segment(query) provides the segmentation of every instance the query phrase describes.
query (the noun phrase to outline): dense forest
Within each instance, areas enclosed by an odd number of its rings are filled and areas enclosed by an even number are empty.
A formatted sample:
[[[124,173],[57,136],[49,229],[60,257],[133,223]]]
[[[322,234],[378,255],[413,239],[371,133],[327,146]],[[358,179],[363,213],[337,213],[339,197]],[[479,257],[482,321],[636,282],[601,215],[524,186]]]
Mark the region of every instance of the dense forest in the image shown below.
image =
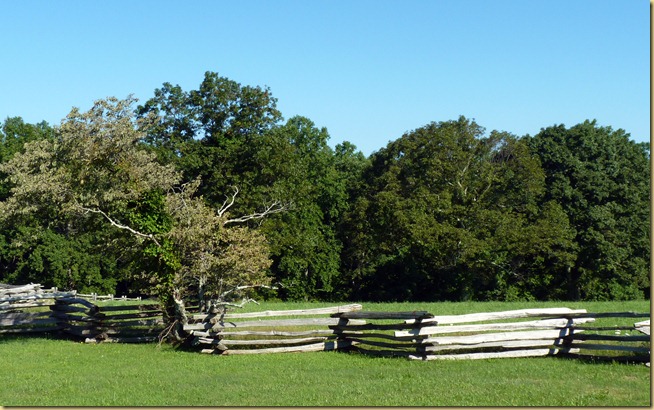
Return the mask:
[[[87,113],[75,109],[57,126],[25,123],[20,117],[6,118],[0,131],[0,283],[36,283],[87,292],[183,297],[182,290],[217,295],[239,286],[272,284],[278,289],[259,288],[259,296],[295,300],[413,301],[466,300],[589,300],[650,298],[650,146],[633,142],[628,133],[588,121],[569,127],[554,124],[533,135],[518,136],[502,131],[489,131],[467,117],[434,122],[408,132],[367,157],[348,141],[330,148],[328,131],[302,116],[284,119],[269,88],[245,86],[208,71],[197,90],[185,90],[166,82],[142,105],[130,98],[99,100]]]

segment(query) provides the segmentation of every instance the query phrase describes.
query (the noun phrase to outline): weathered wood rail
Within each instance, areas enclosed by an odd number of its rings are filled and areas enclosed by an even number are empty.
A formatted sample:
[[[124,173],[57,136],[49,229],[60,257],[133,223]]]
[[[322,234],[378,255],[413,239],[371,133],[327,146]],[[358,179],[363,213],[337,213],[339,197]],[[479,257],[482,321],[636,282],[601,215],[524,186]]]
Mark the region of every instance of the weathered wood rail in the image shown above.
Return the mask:
[[[397,312],[377,312],[363,311],[359,303],[325,308],[241,313],[205,314],[191,313],[183,328],[192,338],[192,343],[202,353],[227,355],[342,350],[371,355],[396,356],[423,361],[546,356],[558,355],[567,357],[601,359],[649,363],[651,345],[649,320],[634,322],[640,318],[650,318],[650,313],[621,312],[593,313],[565,308],[529,309],[456,315],[437,316],[425,311]],[[165,328],[163,314],[156,304],[99,306],[73,292],[60,292],[56,289],[43,289],[38,285],[12,286],[0,284],[0,334],[56,333],[89,343],[112,342],[131,343],[154,342]]]
[[[121,296],[116,296],[112,294],[102,295],[95,293],[85,294],[77,293],[76,296],[82,298],[92,301],[112,301],[116,300],[125,301],[141,301],[142,299],[141,297],[129,298],[125,295]]]
[[[558,341],[572,332],[573,328],[580,323],[595,320],[590,318],[575,322],[565,316],[576,313],[586,313],[586,310],[573,310],[566,308],[552,308],[550,309],[529,309],[499,312],[493,312],[451,316],[439,316],[425,320],[421,329],[416,332],[398,332],[396,336],[406,336],[410,334],[422,336],[421,345],[416,354],[410,356],[411,359],[429,360],[458,359],[472,359],[539,356],[557,354],[559,350]],[[519,320],[507,322],[507,320]]]
[[[90,343],[103,342],[147,342],[155,340],[164,327],[162,313],[155,305],[121,306],[98,306],[80,297],[74,292],[61,292],[54,288],[44,290],[40,284],[16,286],[0,284],[0,334],[18,334],[55,333],[80,338]]]
[[[40,284],[18,285],[12,285],[0,284],[0,312],[6,311],[10,311],[22,308],[33,308],[52,305],[56,297],[66,297],[75,295],[75,292],[60,292],[57,288],[43,289]]]
[[[400,332],[419,332],[424,325],[425,321],[435,317],[431,313],[424,311],[413,311],[409,312],[365,312],[339,313],[331,315],[341,319],[341,323],[333,328],[344,342],[350,342],[353,347],[352,350],[365,354],[392,356],[403,356],[407,357],[419,350],[423,337],[412,335],[401,335]],[[366,319],[367,323],[356,323],[360,319]]]
[[[249,354],[283,352],[299,352],[342,349],[370,355],[397,356],[420,360],[445,360],[548,356],[557,355],[649,362],[649,321],[619,326],[610,324],[612,318],[634,318],[649,317],[649,313],[636,313],[626,312],[594,314],[566,308],[531,309],[444,316],[436,316],[426,311],[404,312],[367,312],[359,305],[346,305],[329,308],[294,311],[274,311],[219,315],[194,315],[184,329],[194,336],[194,342],[203,353],[222,354]],[[277,319],[282,316],[318,315],[329,313],[331,318]],[[603,326],[592,326],[599,319],[606,321]],[[615,335],[615,331],[629,334]]]
[[[58,321],[47,311],[48,307],[54,305],[56,298],[73,296],[75,292],[59,292],[57,288],[45,289],[39,284],[19,285],[12,285],[0,284],[0,334],[33,334],[55,332],[61,330]]]
[[[435,322],[436,326],[425,326],[414,334],[429,336],[422,340],[423,347],[412,359],[431,360],[481,359],[507,357],[528,357],[554,355],[562,355],[570,357],[638,361],[649,362],[650,342],[649,335],[632,333],[639,333],[639,329],[646,326],[627,325],[617,326],[592,326],[598,319],[623,318],[650,317],[649,313],[618,312],[614,313],[588,313],[584,310],[575,310],[560,308],[553,309],[533,309],[454,316],[444,316],[425,319],[426,323]],[[506,320],[522,318],[537,319],[506,322]],[[627,332],[627,335],[618,336],[611,333]],[[407,333],[397,332],[396,336],[406,336]],[[476,322],[487,322],[482,324],[471,324]],[[586,343],[591,340],[598,343]],[[495,321],[504,320],[500,324]],[[620,354],[628,351],[628,355]]]
[[[133,343],[151,342],[156,341],[159,335],[164,329],[163,313],[156,304],[146,304],[127,306],[98,306],[84,299],[72,297],[57,299],[55,305],[51,306],[52,316],[58,319],[61,331],[69,335],[82,339],[87,343],[110,342]]]
[[[338,332],[330,329],[343,321],[338,318],[317,318],[311,316],[358,311],[363,306],[355,304],[334,307],[299,310],[271,311],[246,313],[206,314],[196,314],[183,328],[194,337],[193,344],[199,346],[202,353],[231,355],[238,354],[250,354],[339,350],[350,348],[352,343],[338,337]],[[283,316],[290,317],[302,316],[304,318],[292,318],[278,319]],[[360,319],[356,324],[365,324]]]

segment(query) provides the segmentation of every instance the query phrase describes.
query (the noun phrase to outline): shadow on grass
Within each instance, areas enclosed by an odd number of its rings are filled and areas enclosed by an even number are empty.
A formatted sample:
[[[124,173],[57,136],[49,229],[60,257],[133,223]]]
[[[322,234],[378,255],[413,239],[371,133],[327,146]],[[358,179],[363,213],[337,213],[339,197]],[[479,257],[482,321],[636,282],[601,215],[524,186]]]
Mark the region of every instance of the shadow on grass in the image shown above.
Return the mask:
[[[588,364],[605,364],[607,363],[634,364],[642,365],[651,361],[651,356],[647,355],[624,355],[606,356],[589,354],[567,353],[559,353],[551,357],[552,360],[562,360],[573,361]],[[83,339],[55,330],[47,332],[6,334],[0,334],[0,344],[24,342],[30,340],[55,341],[68,341],[72,343],[83,341]],[[359,357],[368,357],[371,361],[400,360],[409,360],[406,354],[379,354],[382,352],[374,352],[377,354],[369,354],[363,349],[352,347],[354,348],[340,350],[332,352],[341,355],[353,355]],[[165,346],[170,349],[179,352],[196,355],[200,354],[198,346],[193,344],[191,337],[180,343],[173,344],[169,342],[164,342],[160,344],[158,342],[138,343],[141,344],[149,344],[156,347]],[[301,354],[299,353],[267,353],[270,354]],[[120,343],[123,344],[133,344],[131,343]]]
[[[555,358],[561,360],[569,360],[586,364],[609,363],[632,364],[644,364],[650,361],[651,357],[644,355],[636,355],[606,356],[586,354],[558,353]]]
[[[67,335],[60,334],[60,332],[55,330],[50,332],[26,333],[0,334],[0,344],[5,343],[11,343],[19,341],[34,340],[62,340],[75,341]]]

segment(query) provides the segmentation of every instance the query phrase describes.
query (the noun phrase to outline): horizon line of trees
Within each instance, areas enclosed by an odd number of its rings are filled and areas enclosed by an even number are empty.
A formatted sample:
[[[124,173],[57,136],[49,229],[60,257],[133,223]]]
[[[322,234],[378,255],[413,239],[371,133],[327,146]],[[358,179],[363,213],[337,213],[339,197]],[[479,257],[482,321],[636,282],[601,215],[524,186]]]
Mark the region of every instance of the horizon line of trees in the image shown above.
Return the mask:
[[[182,288],[206,294],[224,294],[231,287],[256,285],[260,296],[292,300],[449,301],[476,300],[594,300],[650,298],[650,144],[633,142],[625,131],[588,121],[569,127],[554,124],[533,136],[486,129],[467,117],[431,123],[408,132],[367,157],[348,141],[330,148],[328,131],[300,115],[284,120],[269,89],[242,85],[209,71],[195,91],[166,83],[141,105],[132,100],[101,99],[87,114],[74,109],[60,126],[24,123],[20,117],[7,118],[0,127],[0,283],[36,283],[87,292],[183,296]]]

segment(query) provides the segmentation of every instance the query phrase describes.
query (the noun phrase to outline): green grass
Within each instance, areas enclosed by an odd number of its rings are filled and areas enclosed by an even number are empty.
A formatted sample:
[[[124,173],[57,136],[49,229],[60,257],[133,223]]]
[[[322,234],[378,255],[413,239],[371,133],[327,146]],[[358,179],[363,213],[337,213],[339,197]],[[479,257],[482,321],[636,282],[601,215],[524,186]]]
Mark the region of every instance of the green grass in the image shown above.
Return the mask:
[[[112,344],[90,345],[46,338],[0,337],[0,405],[9,406],[650,406],[650,369],[642,365],[590,362],[550,357],[539,358],[425,362],[394,358],[378,358],[335,352],[230,356],[214,356],[176,350],[168,346]],[[449,303],[383,304],[363,303],[365,310],[427,310],[437,315],[526,308],[561,306],[586,309],[592,312],[609,311],[649,311],[649,302],[553,303]],[[249,305],[244,311],[279,309],[296,309],[335,305],[327,303],[298,304],[267,302],[259,306]]]
[[[591,312],[629,311],[650,312],[650,300],[642,300],[638,301],[577,302],[556,301],[548,302],[419,302],[393,302],[389,303],[367,302],[293,302],[263,301],[258,304],[248,304],[242,309],[235,309],[235,311],[244,312],[266,310],[301,309],[334,306],[341,304],[359,303],[363,306],[363,310],[370,311],[404,311],[425,310],[435,315],[444,315],[499,311],[533,308],[560,307],[566,307],[574,309],[585,309]]]

